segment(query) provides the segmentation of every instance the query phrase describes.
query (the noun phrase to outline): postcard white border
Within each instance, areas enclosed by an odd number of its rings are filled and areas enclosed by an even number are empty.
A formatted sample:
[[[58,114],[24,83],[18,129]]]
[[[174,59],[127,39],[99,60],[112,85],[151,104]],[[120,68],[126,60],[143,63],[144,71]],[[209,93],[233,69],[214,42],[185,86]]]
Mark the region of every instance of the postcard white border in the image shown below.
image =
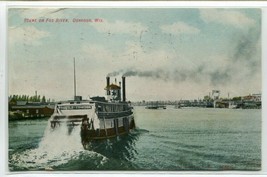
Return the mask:
[[[261,1],[252,1],[248,2],[244,1],[192,1],[134,1],[94,1],[89,2],[85,1],[55,1],[57,2],[49,1],[8,1],[0,2],[0,77],[0,145],[0,176],[9,176],[7,175],[28,177],[35,176],[40,176],[44,177],[49,176],[62,177],[75,175],[79,177],[87,175],[115,177],[122,176],[159,176],[166,175],[171,176],[175,175],[184,176],[189,176],[191,177],[203,175],[216,176],[218,175],[223,176],[242,176],[246,175],[253,176],[267,176],[267,124],[266,120],[267,112],[266,108],[267,96],[264,91],[267,90],[267,78],[265,75],[267,68],[267,2]],[[97,171],[77,172],[73,171],[69,172],[38,172],[12,173],[8,172],[8,159],[7,155],[8,151],[8,122],[6,118],[8,114],[7,111],[7,99],[8,91],[7,87],[8,83],[7,66],[7,38],[6,40],[7,32],[7,10],[12,7],[14,8],[31,7],[58,7],[81,8],[92,8],[96,7],[109,8],[133,8],[137,7],[148,8],[262,8],[262,170],[254,172],[246,171],[215,171],[200,172],[196,171],[180,172],[159,171],[161,172],[153,171],[149,172],[143,171],[142,172],[136,171],[125,172],[117,171],[113,172],[107,171]]]

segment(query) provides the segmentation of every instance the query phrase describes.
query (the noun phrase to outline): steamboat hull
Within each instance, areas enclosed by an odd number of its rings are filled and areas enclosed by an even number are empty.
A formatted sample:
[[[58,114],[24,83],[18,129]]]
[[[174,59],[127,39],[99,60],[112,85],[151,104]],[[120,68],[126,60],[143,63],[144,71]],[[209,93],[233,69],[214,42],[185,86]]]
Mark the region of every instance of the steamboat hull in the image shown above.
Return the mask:
[[[103,103],[95,102],[97,121],[98,119],[100,127],[95,127],[94,125],[93,119],[90,119],[86,118],[82,120],[81,130],[81,134],[82,144],[85,144],[93,140],[100,140],[112,138],[122,135],[127,134],[132,130],[135,129],[135,123],[132,108],[128,103]]]
[[[55,112],[52,116],[50,122],[52,129],[55,129],[63,125],[67,126],[70,134],[75,126],[79,126],[81,130],[80,133],[81,138],[81,142],[85,148],[91,140],[102,140],[112,138],[130,133],[135,127],[135,123],[132,108],[129,103],[125,102],[114,102],[112,103],[108,102],[90,101],[85,102],[79,102],[61,103],[56,106]]]
[[[83,125],[81,127],[81,135],[82,143],[85,144],[93,140],[99,140],[108,139],[123,135],[128,134],[131,130],[135,129],[135,123],[133,117],[134,116],[131,116],[123,118],[123,124],[122,126],[118,126],[119,119],[114,119],[113,122],[114,122],[114,126],[113,128],[99,129],[88,129],[88,127]]]

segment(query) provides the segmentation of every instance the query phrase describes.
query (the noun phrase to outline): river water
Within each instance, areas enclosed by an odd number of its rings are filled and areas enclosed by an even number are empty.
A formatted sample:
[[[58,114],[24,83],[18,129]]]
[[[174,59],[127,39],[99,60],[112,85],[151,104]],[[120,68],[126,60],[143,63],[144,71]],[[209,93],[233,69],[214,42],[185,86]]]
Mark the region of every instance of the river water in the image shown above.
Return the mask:
[[[45,170],[66,171],[97,171],[101,170],[148,171],[154,170],[167,171],[192,171],[215,170],[261,170],[261,110],[222,109],[206,108],[188,108],[176,109],[169,107],[165,110],[150,110],[143,107],[134,107],[136,123],[138,128],[129,135],[104,141],[92,143],[89,150],[84,150],[80,141],[80,127],[76,127],[70,134],[64,125],[52,132],[48,119],[17,121],[9,122],[9,171],[41,171]]]

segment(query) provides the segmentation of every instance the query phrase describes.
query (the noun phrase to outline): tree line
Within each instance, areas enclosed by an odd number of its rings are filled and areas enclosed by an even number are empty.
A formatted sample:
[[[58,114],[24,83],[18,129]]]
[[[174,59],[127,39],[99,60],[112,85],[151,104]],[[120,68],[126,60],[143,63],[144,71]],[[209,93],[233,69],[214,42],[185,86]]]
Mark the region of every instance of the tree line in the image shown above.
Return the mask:
[[[47,100],[45,96],[40,97],[42,96],[40,95],[36,95],[32,96],[28,95],[11,95],[10,94],[9,99],[12,99],[14,101],[20,101],[35,102],[40,102],[44,103],[51,102],[50,98],[48,99]]]

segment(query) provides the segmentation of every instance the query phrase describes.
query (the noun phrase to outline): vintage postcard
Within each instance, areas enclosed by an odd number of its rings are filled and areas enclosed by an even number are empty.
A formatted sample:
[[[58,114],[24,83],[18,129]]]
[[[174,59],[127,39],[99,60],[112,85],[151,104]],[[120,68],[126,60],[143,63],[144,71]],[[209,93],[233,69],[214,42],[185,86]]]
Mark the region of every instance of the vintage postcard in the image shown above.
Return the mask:
[[[8,143],[8,168],[9,172],[34,171],[141,171],[237,171],[260,171],[262,167],[261,139],[262,125],[261,95],[262,91],[261,48],[261,9],[252,8],[84,8],[8,8],[8,15]]]

